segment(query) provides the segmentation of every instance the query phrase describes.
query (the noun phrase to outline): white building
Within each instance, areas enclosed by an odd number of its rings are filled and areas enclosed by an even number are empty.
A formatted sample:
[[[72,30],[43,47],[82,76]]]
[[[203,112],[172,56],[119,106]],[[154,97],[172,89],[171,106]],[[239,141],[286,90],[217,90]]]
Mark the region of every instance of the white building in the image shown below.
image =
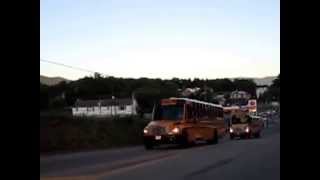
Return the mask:
[[[221,95],[216,95],[215,98],[219,103],[220,105],[224,105],[226,101],[224,94],[219,94]]]
[[[73,116],[101,116],[99,117],[108,116],[119,116],[136,115],[137,101],[133,98],[128,98],[124,99],[114,99],[92,100],[80,100],[76,101],[75,105],[72,109],[72,112]]]
[[[233,91],[232,93],[231,91],[230,98],[233,99],[250,99],[251,97],[252,96],[248,93],[244,91]]]
[[[262,86],[257,86],[256,89],[256,93],[258,98],[264,93],[267,91],[268,87],[269,86],[264,85]]]
[[[181,94],[183,97],[188,97],[192,95],[193,94],[195,94],[199,92],[200,90],[200,88],[198,87],[194,87],[196,88],[187,88],[182,91]]]

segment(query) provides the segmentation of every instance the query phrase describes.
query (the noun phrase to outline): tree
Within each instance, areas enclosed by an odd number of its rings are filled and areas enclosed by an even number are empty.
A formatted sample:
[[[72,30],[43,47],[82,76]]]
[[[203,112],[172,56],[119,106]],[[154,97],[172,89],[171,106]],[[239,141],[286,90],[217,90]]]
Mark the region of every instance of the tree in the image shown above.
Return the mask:
[[[40,110],[43,110],[48,108],[49,97],[48,88],[50,88],[46,85],[40,83]]]
[[[280,102],[280,73],[275,80],[274,79],[272,83],[266,92],[262,95],[262,100],[268,102],[272,101],[276,101]]]
[[[202,89],[189,98],[201,99],[209,102],[213,100],[213,94],[212,89],[215,93],[226,92],[230,92],[237,89],[246,91],[255,96],[255,83],[249,80],[235,80],[234,82],[229,79],[200,79],[196,78],[192,80],[190,79],[185,79],[173,78],[169,80],[142,78],[137,79],[129,78],[103,77],[99,73],[95,73],[93,77],[85,77],[73,82],[67,83],[64,82],[54,86],[45,86],[40,84],[40,109],[47,108],[50,101],[51,106],[60,106],[64,104],[67,106],[73,106],[77,99],[96,99],[111,98],[111,96],[115,96],[118,98],[124,98],[131,97],[132,93],[135,92],[139,103],[143,109],[140,111],[151,112],[154,103],[161,98],[178,97],[178,89],[193,88],[198,87]],[[280,83],[280,74],[279,76],[279,80],[275,80],[273,87],[278,87]],[[62,95],[60,94],[65,94],[65,102],[56,98]],[[277,93],[271,88],[270,92]]]
[[[233,83],[234,83],[235,88],[240,91],[245,91],[249,93],[253,98],[256,98],[256,85],[254,81],[253,80],[245,79],[235,79]]]
[[[192,82],[193,87],[200,87],[204,86],[204,81],[199,79],[200,78],[195,78]]]
[[[275,80],[274,78],[272,85],[271,86],[271,87],[276,88],[280,88],[280,73]]]
[[[142,117],[144,113],[151,113],[154,105],[160,98],[161,100],[161,93],[159,89],[157,89],[149,87],[142,87],[138,89],[137,89],[134,91],[135,97],[139,106],[139,109],[137,109],[138,114]]]
[[[98,79],[102,78],[101,74],[96,72],[94,74],[94,78],[97,79]]]
[[[62,108],[66,106],[67,104],[65,100],[65,99],[60,96],[56,96],[58,97],[52,98],[49,102],[49,108],[54,109]]]
[[[233,82],[229,79],[217,79],[213,80],[208,80],[208,86],[212,88],[213,88],[214,91],[219,92],[229,92],[235,90],[235,86]]]
[[[171,81],[172,82],[177,85],[178,88],[182,88],[183,84],[182,80],[181,80],[178,78],[172,78]]]

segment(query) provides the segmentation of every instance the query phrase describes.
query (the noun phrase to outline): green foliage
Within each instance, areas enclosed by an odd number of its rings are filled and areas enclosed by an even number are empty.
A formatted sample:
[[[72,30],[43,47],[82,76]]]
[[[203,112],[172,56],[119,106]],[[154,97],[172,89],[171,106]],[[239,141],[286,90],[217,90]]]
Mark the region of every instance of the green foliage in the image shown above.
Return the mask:
[[[193,98],[208,101],[213,101],[213,92],[209,92],[208,89],[213,89],[214,93],[221,92],[230,92],[237,89],[246,91],[255,97],[255,83],[250,80],[235,80],[234,82],[229,79],[217,79],[211,80],[194,78],[196,79],[185,79],[173,78],[169,80],[142,78],[136,79],[126,78],[104,77],[97,73],[92,77],[87,77],[68,83],[63,82],[54,86],[50,86],[40,85],[40,110],[53,106],[72,106],[78,98],[83,99],[97,99],[110,98],[114,96],[118,98],[124,98],[131,97],[132,94],[135,93],[141,108],[146,112],[150,112],[152,108],[152,104],[157,100],[161,98],[166,98],[174,96],[179,96],[178,89],[181,89],[198,87],[203,90],[190,98]],[[63,100],[56,98],[60,96],[65,95]]]
[[[177,90],[179,86],[175,83],[170,81],[165,81],[159,85],[154,84],[149,86],[140,87],[134,91],[135,97],[139,105],[138,113],[142,116],[145,113],[151,113],[152,111],[153,106],[155,102],[163,98],[173,97],[178,96]]]
[[[44,85],[40,83],[40,110],[48,108],[49,96],[48,90],[48,86]]]
[[[235,86],[233,82],[229,79],[217,79],[213,80],[208,80],[208,86],[214,89],[214,91],[218,92],[229,91],[229,92],[235,90]]]
[[[266,102],[276,101],[280,102],[280,73],[278,76],[273,82],[266,92],[262,95],[261,100],[261,101]]]
[[[142,135],[143,129],[146,125],[148,121],[135,117],[129,117],[113,119],[99,118],[74,118],[70,116],[44,116],[40,118],[40,152],[73,151],[97,149],[142,144]]]
[[[241,79],[235,79],[233,83],[236,89],[240,91],[245,91],[249,93],[250,93],[250,94],[254,99],[256,96],[256,85],[253,80]]]
[[[66,106],[67,104],[65,100],[66,99],[61,98],[63,97],[58,96],[54,98],[49,101],[49,108],[55,109],[60,108],[62,108]]]
[[[273,82],[271,86],[273,88],[280,88],[280,73],[275,80]]]

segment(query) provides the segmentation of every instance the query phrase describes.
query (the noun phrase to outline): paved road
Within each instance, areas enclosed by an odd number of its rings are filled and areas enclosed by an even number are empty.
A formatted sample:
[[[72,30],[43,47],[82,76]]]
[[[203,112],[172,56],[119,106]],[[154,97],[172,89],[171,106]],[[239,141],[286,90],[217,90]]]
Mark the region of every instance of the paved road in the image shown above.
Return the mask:
[[[92,152],[40,158],[40,175],[41,179],[64,180],[62,179],[71,180],[89,180],[93,179],[106,180],[110,179],[115,180],[124,180],[128,179],[133,180],[150,179],[154,180],[173,179],[183,180],[204,179],[202,180],[211,179],[225,180],[238,179],[251,180],[255,179],[264,180],[275,180],[280,179],[280,124],[274,124],[263,131],[261,139],[237,140],[230,141],[227,137],[223,139],[216,145],[200,145],[186,149],[182,149],[172,146],[163,147],[152,151],[147,151],[141,146],[136,147]]]

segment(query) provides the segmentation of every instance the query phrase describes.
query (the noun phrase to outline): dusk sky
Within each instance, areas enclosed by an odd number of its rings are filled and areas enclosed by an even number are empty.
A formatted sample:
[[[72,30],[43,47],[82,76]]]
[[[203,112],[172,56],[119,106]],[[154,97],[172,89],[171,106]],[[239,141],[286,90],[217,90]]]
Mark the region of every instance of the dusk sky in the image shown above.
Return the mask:
[[[274,0],[148,0],[41,0],[40,48],[40,59],[52,61],[99,72],[116,77],[126,77],[137,78],[141,77],[170,79],[174,77],[183,78],[206,78],[211,79],[229,77],[254,77],[275,76],[280,73],[280,0]],[[85,72],[51,64],[40,61],[40,74],[48,76],[59,76],[73,80],[93,74]]]

